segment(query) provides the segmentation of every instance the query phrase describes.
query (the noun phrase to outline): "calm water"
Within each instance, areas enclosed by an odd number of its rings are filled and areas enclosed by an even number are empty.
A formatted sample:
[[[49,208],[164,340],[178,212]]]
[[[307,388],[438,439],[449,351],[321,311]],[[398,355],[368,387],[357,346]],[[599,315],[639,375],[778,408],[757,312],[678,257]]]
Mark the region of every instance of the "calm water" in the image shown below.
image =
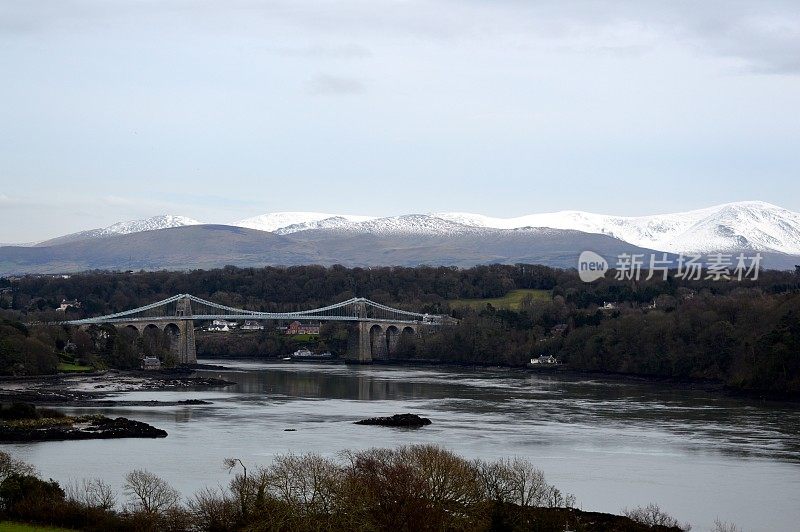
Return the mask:
[[[104,414],[133,417],[169,431],[168,438],[157,440],[107,440],[7,445],[2,447],[35,464],[43,475],[62,480],[101,476],[120,488],[125,472],[142,467],[161,475],[187,495],[202,487],[226,484],[230,477],[221,465],[223,457],[239,457],[249,465],[269,462],[272,456],[290,451],[332,455],[343,449],[434,442],[469,457],[491,458],[518,455],[532,460],[558,488],[575,494],[581,509],[612,512],[653,501],[697,530],[708,530],[716,517],[735,522],[746,530],[796,530],[800,519],[800,410],[796,405],[732,399],[706,392],[667,388],[657,385],[536,375],[522,371],[414,368],[206,361],[227,365],[231,370],[203,372],[238,383],[225,389],[119,393],[118,399],[147,400],[207,399],[215,404],[202,406],[103,408]],[[352,425],[356,419],[410,411],[431,417],[434,424],[417,431]],[[71,409],[75,413],[87,413],[98,409]]]

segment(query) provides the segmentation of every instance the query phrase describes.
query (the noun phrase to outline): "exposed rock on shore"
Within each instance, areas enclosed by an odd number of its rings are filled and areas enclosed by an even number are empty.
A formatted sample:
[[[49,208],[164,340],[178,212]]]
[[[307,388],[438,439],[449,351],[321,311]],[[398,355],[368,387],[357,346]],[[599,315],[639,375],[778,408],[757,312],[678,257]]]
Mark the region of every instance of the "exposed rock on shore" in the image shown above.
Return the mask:
[[[101,416],[83,416],[79,417],[51,418],[32,420],[26,420],[0,423],[0,442],[30,442],[99,439],[124,438],[162,438],[167,436],[167,432],[145,423],[120,417],[114,419]]]
[[[152,390],[195,389],[224,387],[234,385],[234,382],[211,376],[188,376],[139,371],[129,371],[125,372],[113,370],[101,374],[85,375],[63,375],[16,378],[0,378],[0,403],[23,402],[41,405],[109,405],[148,406],[178,404],[175,400],[170,402],[148,401],[126,401],[108,397],[120,392]]]

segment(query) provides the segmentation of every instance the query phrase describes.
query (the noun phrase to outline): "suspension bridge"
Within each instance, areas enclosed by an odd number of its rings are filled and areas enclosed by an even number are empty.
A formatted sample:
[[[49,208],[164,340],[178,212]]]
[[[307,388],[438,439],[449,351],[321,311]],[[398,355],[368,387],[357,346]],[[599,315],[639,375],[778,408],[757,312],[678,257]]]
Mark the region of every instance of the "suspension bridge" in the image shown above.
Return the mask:
[[[70,325],[87,326],[109,324],[119,328],[128,328],[139,334],[144,334],[149,330],[161,330],[170,338],[170,349],[176,356],[179,363],[192,364],[197,362],[194,329],[194,321],[223,320],[264,320],[277,321],[352,322],[356,325],[351,332],[348,344],[347,360],[360,363],[368,363],[375,359],[385,359],[394,354],[403,335],[418,335],[424,328],[440,326],[455,321],[448,316],[418,313],[394,308],[363,298],[352,298],[336,304],[314,309],[283,313],[255,311],[227,306],[186,294],[180,294],[151,304],[118,313],[62,322]]]

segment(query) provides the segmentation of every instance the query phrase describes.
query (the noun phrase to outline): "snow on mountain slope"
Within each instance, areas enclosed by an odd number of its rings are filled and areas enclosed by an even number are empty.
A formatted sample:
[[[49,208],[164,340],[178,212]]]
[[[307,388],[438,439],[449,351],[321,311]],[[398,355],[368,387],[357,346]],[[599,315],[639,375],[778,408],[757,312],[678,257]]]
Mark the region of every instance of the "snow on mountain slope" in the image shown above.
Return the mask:
[[[729,251],[738,250],[772,251],[794,255],[800,255],[800,214],[763,202],[741,202],[719,206],[714,214],[699,221],[683,232],[663,241],[661,247],[668,250],[681,250],[685,249],[695,252]]]
[[[758,251],[800,255],[800,214],[765,202],[749,201],[721,205],[687,212],[633,217],[616,216],[574,211],[534,214],[512,218],[495,218],[477,214],[456,212],[379,217],[307,212],[286,212],[270,213],[234,222],[230,225],[285,235],[312,230],[354,234],[395,235],[483,235],[498,229],[547,228],[558,230],[570,230],[607,235],[640,247],[675,253],[698,253]],[[179,216],[164,215],[142,220],[118,223],[108,227],[68,235],[44,242],[38,245],[53,245],[83,239],[199,224],[197,220]]]
[[[324,227],[335,227],[341,225],[346,225],[352,222],[361,222],[373,219],[369,216],[342,215],[312,212],[277,212],[260,215],[234,222],[230,225],[247,228],[283,234]]]
[[[666,238],[670,238],[681,233],[710,214],[710,210],[704,210],[672,214],[637,217],[623,217],[576,211],[565,211],[529,215],[508,219],[488,217],[466,213],[436,213],[434,216],[460,223],[491,228],[511,229],[525,227],[548,227],[558,229],[571,229],[589,233],[605,234],[644,247],[659,249],[656,245]]]
[[[422,214],[409,214],[399,216],[375,218],[364,221],[342,224],[335,228],[340,232],[348,232],[356,234],[402,235],[446,235],[470,233],[487,233],[487,228],[470,226],[446,220],[435,216]]]
[[[182,216],[170,215],[161,215],[150,218],[117,223],[105,228],[96,230],[97,236],[104,236],[116,234],[128,234],[146,231],[201,224],[202,223],[194,219]]]
[[[47,246],[61,244],[74,241],[117,235],[136,233],[146,231],[202,224],[200,222],[188,217],[172,215],[158,215],[150,218],[116,223],[108,227],[83,231],[66,235],[41,242],[36,244],[36,246]]]
[[[617,216],[574,211],[534,214],[512,218],[495,218],[478,214],[458,212],[407,215],[388,217],[355,216],[308,212],[294,212],[272,213],[236,222],[232,225],[284,234],[290,234],[312,229],[344,231],[356,234],[409,234],[442,235],[486,232],[493,229],[550,228],[608,235],[641,247],[676,253],[695,253],[749,251],[764,251],[800,255],[800,214],[764,202],[749,201],[721,205],[685,212],[634,217]]]
[[[606,234],[638,246],[677,253],[723,252],[744,250],[769,251],[800,255],[800,214],[763,202],[751,201],[726,204],[687,212],[636,217],[626,217],[569,211],[531,215],[505,219],[465,213],[435,213],[434,216],[456,223],[487,228],[550,227],[560,229],[573,229],[584,232]]]

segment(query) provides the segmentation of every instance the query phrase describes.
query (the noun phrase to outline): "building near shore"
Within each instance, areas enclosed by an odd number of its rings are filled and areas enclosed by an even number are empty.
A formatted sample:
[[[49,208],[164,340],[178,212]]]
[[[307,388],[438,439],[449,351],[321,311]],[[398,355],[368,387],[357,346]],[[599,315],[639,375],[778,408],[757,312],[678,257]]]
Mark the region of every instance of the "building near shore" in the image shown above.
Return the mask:
[[[293,321],[286,329],[284,334],[290,335],[305,334],[318,335],[320,332],[320,325],[311,325],[303,324],[298,321]]]
[[[234,321],[229,321],[221,319],[212,320],[212,324],[206,329],[209,331],[218,331],[225,332],[229,331],[238,327],[238,323]]]
[[[70,300],[62,299],[60,306],[55,310],[63,312],[70,308],[77,308],[75,309],[81,308],[81,302],[77,300]]]
[[[143,370],[161,370],[161,364],[160,360],[156,357],[152,356],[147,356],[142,359],[141,366]]]

